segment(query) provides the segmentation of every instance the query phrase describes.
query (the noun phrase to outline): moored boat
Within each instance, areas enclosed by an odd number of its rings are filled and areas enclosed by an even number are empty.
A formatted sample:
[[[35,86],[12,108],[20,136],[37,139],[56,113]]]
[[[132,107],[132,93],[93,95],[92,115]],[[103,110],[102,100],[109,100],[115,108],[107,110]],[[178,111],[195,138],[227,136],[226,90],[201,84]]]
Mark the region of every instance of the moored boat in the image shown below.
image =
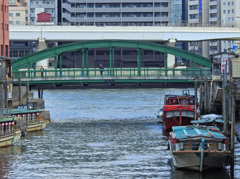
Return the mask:
[[[163,109],[161,108],[158,112],[157,117],[158,117],[160,122],[162,122],[163,113]]]
[[[164,102],[163,111],[163,115],[162,119],[164,127],[164,130],[171,130],[173,126],[181,126],[190,125],[192,120],[194,120],[196,114],[196,119],[198,115],[199,114],[195,113],[195,103],[194,99],[195,97],[194,95],[190,95],[187,93],[188,94],[178,95],[165,95]]]
[[[173,165],[177,168],[182,168],[196,170],[202,172],[202,171],[214,168],[222,168],[224,165],[227,158],[230,154],[227,137],[222,134],[217,127],[213,126],[197,126],[179,126],[173,127],[173,131],[170,134],[169,146],[173,162]]]
[[[43,130],[45,127],[46,129],[47,124],[51,121],[49,112],[45,110],[32,110],[20,109],[16,109],[11,111],[12,113],[13,118],[14,116],[21,117],[25,120],[26,120],[28,127],[28,132],[31,132]]]
[[[207,114],[205,115],[199,116],[201,117],[197,120],[195,120],[191,121],[191,124],[198,125],[214,126],[218,127],[222,132],[224,123],[222,116],[223,115],[211,114]],[[231,123],[229,120],[229,124]]]
[[[0,147],[5,147],[10,146],[14,144],[19,141],[22,134],[22,128],[24,131],[24,123],[25,122],[21,121],[21,118],[15,117],[16,118],[10,117],[1,117],[0,120]]]

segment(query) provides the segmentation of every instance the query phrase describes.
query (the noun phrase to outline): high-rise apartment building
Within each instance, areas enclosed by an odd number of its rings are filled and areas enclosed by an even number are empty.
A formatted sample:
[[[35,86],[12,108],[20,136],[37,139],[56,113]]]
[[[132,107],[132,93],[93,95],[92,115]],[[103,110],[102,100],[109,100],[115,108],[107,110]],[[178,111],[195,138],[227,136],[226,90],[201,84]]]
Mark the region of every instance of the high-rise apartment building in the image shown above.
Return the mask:
[[[230,27],[239,27],[240,25],[240,10],[239,12],[240,5],[240,1],[238,0],[230,0],[232,1],[226,0],[221,0],[221,22],[223,26]],[[221,46],[221,50],[222,52],[226,50],[229,52],[233,49],[231,49],[235,44],[236,46],[238,42],[230,40],[226,41],[222,41]]]
[[[96,1],[96,0],[87,1],[83,0],[74,0],[76,1],[68,0],[59,0],[59,8],[61,8],[61,16],[58,21],[63,24],[80,25],[94,25],[98,26],[111,25],[120,25],[124,26],[129,24],[138,26],[139,25],[166,25],[170,23],[172,19],[171,12],[172,7],[171,5],[172,1],[180,1],[178,0],[163,0],[165,1],[157,0],[143,0],[139,1],[119,0],[112,1],[100,0]],[[181,13],[182,12],[176,11],[177,12]]]
[[[221,5],[220,1],[216,0],[198,0],[192,1],[194,0],[188,0],[188,21],[190,26],[202,27],[217,27],[222,26],[221,21]],[[213,40],[208,42],[207,41],[193,42],[189,43],[189,51],[193,52],[206,57],[209,57],[209,55],[221,52],[221,45],[220,41]]]
[[[36,22],[38,22],[37,15],[38,14],[43,12],[47,12],[47,13],[51,14],[51,18],[50,21],[56,25],[58,20],[57,15],[58,11],[57,10],[57,0],[28,0],[28,11],[29,15],[28,19],[29,25],[35,25]]]

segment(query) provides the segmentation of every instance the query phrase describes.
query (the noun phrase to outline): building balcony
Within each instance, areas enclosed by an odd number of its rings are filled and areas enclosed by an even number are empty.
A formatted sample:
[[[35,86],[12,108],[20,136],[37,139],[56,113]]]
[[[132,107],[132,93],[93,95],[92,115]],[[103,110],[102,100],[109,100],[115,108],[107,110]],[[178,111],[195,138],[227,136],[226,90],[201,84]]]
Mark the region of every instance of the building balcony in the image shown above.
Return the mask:
[[[217,9],[211,9],[210,8],[209,13],[217,13]]]
[[[210,42],[209,45],[212,46],[218,46],[218,43],[216,42]]]
[[[217,1],[211,1],[210,0],[209,5],[217,5],[218,4]]]
[[[153,12],[153,8],[151,7],[152,8],[146,7],[137,7],[135,8],[122,8],[122,12],[140,12],[138,13],[145,12]],[[119,8],[118,8],[119,10],[121,9]]]
[[[134,17],[136,18],[132,17],[122,17],[122,21],[125,22],[146,22],[153,21],[153,17]]]
[[[217,17],[211,17],[213,18],[209,18],[209,21],[213,22],[214,20],[214,22],[217,21]]]
[[[219,52],[216,50],[210,50],[209,53],[210,55],[217,54]]]

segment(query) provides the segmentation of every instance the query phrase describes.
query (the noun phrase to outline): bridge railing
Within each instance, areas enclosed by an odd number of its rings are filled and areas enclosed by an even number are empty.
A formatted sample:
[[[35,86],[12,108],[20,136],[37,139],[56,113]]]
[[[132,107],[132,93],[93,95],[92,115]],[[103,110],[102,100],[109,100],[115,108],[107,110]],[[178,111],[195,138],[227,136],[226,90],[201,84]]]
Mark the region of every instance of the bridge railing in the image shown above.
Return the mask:
[[[183,76],[187,77],[194,76],[205,76],[205,73],[207,73],[207,76],[211,76],[211,74],[210,69],[205,69],[201,68],[197,69],[191,69],[187,68],[181,69],[175,69],[153,68],[143,68],[139,69],[135,68],[124,68],[106,69],[106,68],[101,70],[99,69],[78,69],[48,70],[40,71],[42,70],[22,70],[15,72],[13,72],[13,78],[56,78],[77,77],[162,77],[168,77],[166,76],[171,77]]]

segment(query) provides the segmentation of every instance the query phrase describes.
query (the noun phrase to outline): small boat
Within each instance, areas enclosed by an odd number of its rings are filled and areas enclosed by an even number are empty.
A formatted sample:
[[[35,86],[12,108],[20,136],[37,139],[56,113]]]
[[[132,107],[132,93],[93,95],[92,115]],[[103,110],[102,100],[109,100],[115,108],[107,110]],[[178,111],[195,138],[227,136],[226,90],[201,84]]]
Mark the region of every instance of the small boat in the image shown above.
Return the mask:
[[[50,113],[48,111],[42,110],[34,110],[20,109],[16,109],[11,111],[13,117],[17,116],[18,117],[22,117],[27,123],[28,128],[28,132],[31,132],[43,130],[51,120],[50,117]]]
[[[223,115],[211,114],[208,114],[200,116],[200,119],[191,121],[191,124],[205,125],[208,126],[214,126],[218,127],[222,132],[224,123],[222,116]]]
[[[24,125],[24,121],[20,118],[16,117],[1,117],[0,120],[0,147],[5,147],[10,146],[14,144],[19,141],[21,136],[22,136],[22,131],[25,131],[26,129],[26,122]]]
[[[196,170],[201,172],[205,170],[216,168],[222,168],[225,163],[227,158],[230,154],[227,137],[222,134],[217,127],[213,126],[206,126],[194,125],[192,126],[177,126],[173,127],[173,131],[170,134],[169,146],[171,154],[174,167],[178,168],[182,168]]]
[[[163,109],[163,115],[162,119],[164,127],[164,130],[171,130],[173,126],[181,126],[190,125],[192,120],[194,120],[196,114],[196,120],[198,116],[197,111],[195,115],[195,96],[185,92],[184,90],[183,95],[165,95]]]
[[[160,120],[161,123],[162,121],[163,113],[163,109],[160,109],[158,112],[157,116]]]

